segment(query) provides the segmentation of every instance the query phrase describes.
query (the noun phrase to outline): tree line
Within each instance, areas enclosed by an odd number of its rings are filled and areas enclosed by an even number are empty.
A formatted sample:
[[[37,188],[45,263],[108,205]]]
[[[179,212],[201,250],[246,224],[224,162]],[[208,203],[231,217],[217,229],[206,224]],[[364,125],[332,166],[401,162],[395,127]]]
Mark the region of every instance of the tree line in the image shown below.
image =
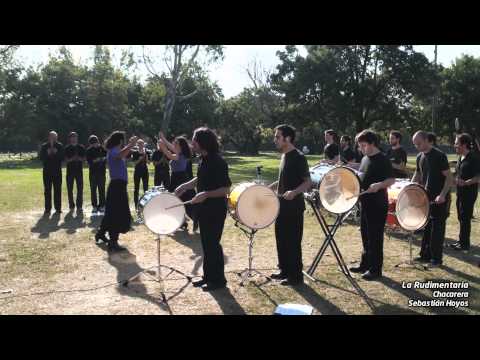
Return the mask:
[[[464,55],[448,66],[435,65],[410,45],[307,45],[307,56],[300,56],[297,46],[287,46],[276,54],[281,62],[274,70],[266,71],[259,62],[254,61],[244,70],[251,80],[250,85],[235,97],[225,99],[219,86],[210,79],[205,65],[200,60],[200,54],[211,62],[223,61],[223,46],[203,46],[171,45],[165,49],[167,70],[155,71],[155,56],[144,49],[141,59],[125,51],[119,65],[114,65],[108,47],[97,45],[92,50],[91,64],[76,62],[67,47],[60,47],[56,54],[51,54],[45,64],[35,67],[19,63],[14,55],[19,46],[0,46],[0,151],[19,151],[36,150],[50,129],[56,130],[64,142],[69,131],[76,131],[84,143],[91,133],[104,139],[112,130],[121,129],[151,141],[160,129],[169,134],[190,136],[196,127],[206,125],[215,129],[220,136],[224,147],[245,154],[255,154],[262,150],[272,149],[273,128],[280,123],[291,123],[299,132],[298,142],[309,147],[312,152],[320,153],[324,145],[323,130],[333,128],[339,133],[353,135],[363,129],[371,128],[386,136],[391,129],[400,130],[407,138],[418,129],[433,130],[442,142],[452,141],[457,117],[463,129],[480,138],[480,59]],[[129,71],[135,66],[144,66],[150,75],[143,81]]]

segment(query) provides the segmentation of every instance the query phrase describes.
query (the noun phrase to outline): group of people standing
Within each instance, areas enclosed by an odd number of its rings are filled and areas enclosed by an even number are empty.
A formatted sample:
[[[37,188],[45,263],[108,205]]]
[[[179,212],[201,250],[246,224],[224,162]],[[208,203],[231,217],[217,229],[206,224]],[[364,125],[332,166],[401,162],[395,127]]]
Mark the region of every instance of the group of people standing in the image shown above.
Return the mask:
[[[415,260],[426,263],[433,267],[441,266],[443,262],[443,252],[445,237],[446,223],[450,210],[452,187],[456,186],[457,194],[456,206],[460,225],[459,240],[450,246],[454,249],[468,251],[470,247],[471,222],[480,180],[480,158],[477,146],[470,135],[465,133],[457,135],[454,146],[458,157],[455,173],[451,173],[447,155],[437,147],[435,134],[424,131],[417,131],[411,139],[418,152],[415,171],[410,181],[424,186],[430,201],[430,219],[424,229],[420,254]],[[362,183],[362,190],[372,191],[360,197],[361,217],[361,229],[363,252],[360,265],[349,269],[353,272],[362,273],[364,278],[369,279],[380,277],[383,263],[383,237],[388,209],[388,187],[394,183],[396,178],[408,178],[406,170],[407,154],[401,145],[402,135],[399,131],[391,131],[389,136],[390,148],[383,152],[380,146],[380,137],[368,129],[356,135],[356,143],[360,149],[352,149],[351,137],[345,136],[339,138],[334,130],[326,130],[325,135],[325,162],[331,164],[344,164],[357,169]]]
[[[91,184],[105,184],[105,179],[99,175],[107,162],[110,178],[105,203],[105,215],[95,238],[98,243],[104,241],[112,251],[125,250],[118,243],[119,235],[130,231],[132,219],[128,202],[127,186],[128,180],[126,161],[131,158],[135,162],[134,181],[135,185],[134,200],[137,206],[139,185],[142,180],[144,192],[148,189],[148,161],[155,164],[155,186],[162,185],[184,201],[191,200],[192,208],[186,213],[198,223],[204,256],[202,279],[192,284],[206,291],[224,288],[226,284],[223,249],[220,244],[227,212],[227,199],[231,185],[228,165],[221,155],[217,136],[211,129],[203,127],[195,130],[190,145],[185,137],[177,137],[171,144],[160,132],[155,152],[150,154],[143,141],[134,136],[127,143],[124,132],[116,131],[109,136],[102,151],[97,139],[90,137],[87,155],[73,138],[68,158],[67,173],[67,185],[73,179],[80,183],[78,162],[90,153]],[[325,149],[326,163],[356,164],[361,182],[361,190],[366,193],[360,197],[361,209],[361,234],[363,249],[360,265],[350,270],[361,274],[364,279],[373,280],[382,276],[384,231],[388,208],[388,189],[399,175],[406,176],[407,153],[400,147],[401,134],[395,130],[390,133],[391,149],[385,154],[380,150],[380,137],[372,130],[364,130],[354,137],[360,151],[351,147],[352,139],[345,135],[339,139],[334,130],[326,130],[325,137],[327,144]],[[303,283],[302,243],[305,205],[303,194],[312,188],[307,158],[295,145],[296,130],[292,126],[284,124],[276,127],[274,140],[277,150],[281,153],[278,180],[269,186],[279,194],[280,210],[275,223],[275,232],[279,272],[272,274],[271,278],[281,280],[281,285],[298,285]],[[419,131],[413,135],[412,141],[418,151],[415,174],[411,180],[424,186],[432,203],[432,215],[424,232],[419,260],[431,262],[434,267],[442,264],[442,253],[451,187],[454,183],[445,154],[434,146],[434,140],[427,132]],[[472,152],[472,140],[468,134],[457,135],[455,147],[459,156],[456,179],[457,193],[457,207],[461,226],[460,237],[457,248],[468,250],[471,218],[480,180],[480,161]],[[51,186],[61,187],[61,163],[67,152],[56,140],[56,134],[51,132],[48,143],[42,145],[41,157],[44,162],[45,206],[49,212]],[[196,177],[192,172],[192,152],[200,157]],[[61,209],[60,197],[54,197],[56,211]],[[81,203],[77,196],[77,207],[81,209]]]

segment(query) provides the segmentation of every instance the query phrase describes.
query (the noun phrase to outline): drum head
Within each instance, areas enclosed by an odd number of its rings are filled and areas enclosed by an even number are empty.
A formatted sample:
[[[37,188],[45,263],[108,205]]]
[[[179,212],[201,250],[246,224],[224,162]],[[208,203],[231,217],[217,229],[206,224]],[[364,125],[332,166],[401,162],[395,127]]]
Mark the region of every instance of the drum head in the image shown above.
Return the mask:
[[[263,185],[256,184],[250,186],[243,191],[238,199],[236,207],[236,214],[240,222],[252,229],[262,229],[267,227],[275,221],[278,215],[280,207],[279,201],[274,191]]]
[[[342,214],[352,209],[358,201],[358,197],[351,198],[351,197],[360,193],[360,182],[358,177],[353,170],[345,167],[338,167],[331,170],[323,177],[319,187],[319,194],[322,205],[329,212],[337,214]]]
[[[181,206],[166,210],[167,207],[181,204],[181,200],[174,195],[166,192],[161,193],[159,192],[151,197],[144,207],[143,210],[143,214],[144,222],[148,229],[154,233],[160,235],[166,235],[174,232],[183,224],[185,217],[185,207]]]
[[[417,184],[412,184],[407,186],[399,193],[395,209],[398,222],[403,229],[409,231],[416,231],[421,229],[426,226],[429,218],[430,210],[429,198],[425,190]]]

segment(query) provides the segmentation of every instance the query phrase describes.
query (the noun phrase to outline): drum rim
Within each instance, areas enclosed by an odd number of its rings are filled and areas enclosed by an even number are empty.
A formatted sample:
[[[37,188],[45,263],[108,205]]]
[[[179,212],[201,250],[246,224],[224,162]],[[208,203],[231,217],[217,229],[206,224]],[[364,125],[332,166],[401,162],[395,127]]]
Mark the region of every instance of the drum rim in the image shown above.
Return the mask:
[[[349,171],[354,175],[358,182],[359,186],[359,190],[361,191],[361,182],[360,178],[356,172],[352,169],[343,165],[338,165],[340,166],[333,166],[333,168],[328,171],[325,175],[327,175],[329,172],[339,168],[341,168],[345,169]],[[350,211],[356,206],[360,199],[360,197],[355,197],[355,202],[352,207],[348,210],[342,213],[336,213],[338,212],[329,211],[328,209],[324,209],[332,213],[337,215],[341,215],[346,213]],[[323,180],[323,178],[322,178],[317,189],[319,193],[319,197],[320,201],[322,200],[320,194],[320,187]],[[325,207],[321,201],[323,207],[325,208]]]
[[[280,210],[280,203],[279,198],[275,196],[276,202],[277,200],[278,205],[277,212],[273,221],[271,221],[268,225],[261,227],[252,227],[246,224],[241,221],[240,217],[237,218],[233,216],[230,211],[230,214],[233,218],[249,228],[255,230],[260,230],[268,227],[272,225],[276,220],[279,214]],[[259,186],[265,188],[266,188],[274,194],[274,195],[276,195],[274,191],[267,186],[266,185],[258,184],[254,182],[243,181],[235,186],[234,189],[242,184],[253,184],[247,188],[247,189],[254,186]],[[239,213],[238,212],[238,205],[240,202],[241,197],[243,196],[246,189],[239,195],[239,196],[235,205],[235,214]]]
[[[425,195],[426,198],[429,199],[427,191],[425,189],[422,185],[415,183],[411,183],[402,188],[401,190],[398,194],[397,200],[395,206],[395,216],[397,220],[398,223],[403,230],[408,231],[418,231],[424,229],[427,225],[429,221],[431,210],[430,204],[428,200],[427,205],[427,213],[425,219],[425,221],[423,225],[417,229],[414,230],[406,229],[405,228],[398,219],[400,219],[396,215],[399,211],[398,206],[399,202],[398,200],[404,192],[405,191],[409,188],[417,188],[421,190]]]
[[[148,227],[146,223],[147,221],[143,213],[147,206],[150,202],[150,200],[155,198],[156,196],[153,196],[143,207],[141,213],[143,221],[143,224],[148,230],[157,235],[167,235],[172,234],[179,229],[182,225],[180,224],[176,229],[169,233],[165,234],[159,234],[155,232]],[[167,195],[172,196],[181,202],[182,202],[175,194],[167,191],[162,191],[164,192],[158,192],[158,194],[156,195]],[[183,205],[184,214],[183,215],[184,221],[186,214],[185,205]]]

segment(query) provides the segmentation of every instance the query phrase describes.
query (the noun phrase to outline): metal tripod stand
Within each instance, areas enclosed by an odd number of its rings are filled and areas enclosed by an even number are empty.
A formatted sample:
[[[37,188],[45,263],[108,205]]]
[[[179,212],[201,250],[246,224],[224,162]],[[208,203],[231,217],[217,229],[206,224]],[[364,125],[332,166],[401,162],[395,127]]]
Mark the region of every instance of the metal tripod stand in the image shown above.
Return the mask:
[[[249,249],[248,268],[236,274],[241,277],[242,281],[240,282],[240,286],[244,286],[245,282],[250,281],[250,278],[255,274],[259,275],[263,277],[267,278],[267,282],[271,280],[271,278],[263,274],[257,270],[252,268],[253,262],[253,249],[254,237],[258,229],[243,228],[236,220],[235,226],[239,228],[249,239]]]
[[[314,274],[327,248],[330,246],[340,268],[342,272],[350,282],[357,292],[365,301],[370,308],[374,310],[374,305],[352,276],[335,241],[334,237],[337,231],[343,222],[350,214],[352,210],[342,214],[338,214],[333,224],[329,225],[320,210],[316,204],[319,203],[319,196],[318,192],[314,192],[311,194],[306,194],[305,198],[310,205],[325,235],[325,239],[307,272],[303,272],[306,277],[315,282],[320,281],[312,276]]]
[[[172,267],[161,264],[161,260],[160,243],[162,240],[163,236],[157,233],[157,240],[156,238],[157,246],[157,263],[156,276],[149,274],[145,269],[139,272],[127,280],[123,282],[123,286],[127,286],[129,282],[133,281],[142,275],[146,276],[152,280],[160,284],[160,293],[163,303],[168,305],[167,303],[167,299],[165,295],[164,283],[164,279],[161,271],[162,267],[171,270],[165,277],[166,279],[171,273],[175,272],[187,278],[190,283],[193,278]]]
[[[428,270],[428,267],[426,266],[413,261],[412,248],[414,237],[414,232],[409,231],[408,235],[409,247],[409,260],[400,263],[395,265],[395,267],[413,268],[423,270]]]

